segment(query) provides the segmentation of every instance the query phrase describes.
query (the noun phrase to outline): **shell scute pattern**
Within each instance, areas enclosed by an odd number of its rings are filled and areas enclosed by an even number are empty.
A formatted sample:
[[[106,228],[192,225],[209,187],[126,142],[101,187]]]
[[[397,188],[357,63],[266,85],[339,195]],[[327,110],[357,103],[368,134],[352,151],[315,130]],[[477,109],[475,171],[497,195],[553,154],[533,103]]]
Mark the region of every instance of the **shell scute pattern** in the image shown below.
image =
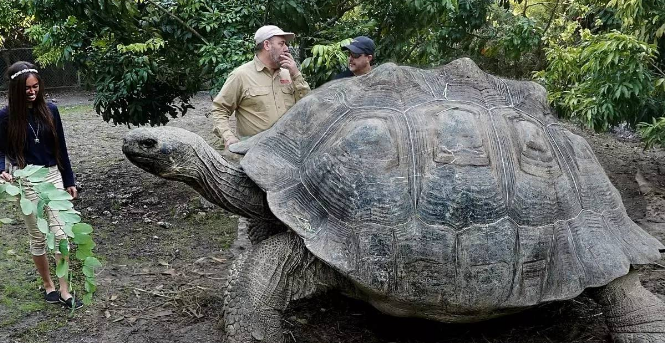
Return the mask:
[[[646,234],[627,217],[619,196],[595,158],[587,142],[561,127],[550,113],[544,89],[535,83],[504,80],[484,73],[468,59],[459,59],[438,70],[423,70],[389,64],[378,67],[369,75],[328,83],[295,105],[241,161],[244,170],[266,193],[273,213],[302,237],[309,251],[347,276],[364,290],[396,300],[395,306],[412,301],[435,304],[441,308],[464,308],[471,312],[522,307],[542,302],[574,297],[587,287],[602,285],[627,272],[630,264],[657,259],[660,243]]]

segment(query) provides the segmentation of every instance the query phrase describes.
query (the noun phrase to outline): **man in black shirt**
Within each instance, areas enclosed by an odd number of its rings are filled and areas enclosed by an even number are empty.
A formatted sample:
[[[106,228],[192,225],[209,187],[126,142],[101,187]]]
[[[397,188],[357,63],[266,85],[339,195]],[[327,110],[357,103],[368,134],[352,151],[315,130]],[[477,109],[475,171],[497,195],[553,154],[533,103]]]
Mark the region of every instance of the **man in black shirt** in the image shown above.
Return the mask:
[[[368,73],[372,70],[371,62],[373,61],[375,49],[375,44],[373,40],[365,36],[358,36],[352,40],[352,42],[341,49],[347,50],[349,54],[349,63],[348,65],[349,69],[336,75],[333,79],[338,79],[346,77],[357,76],[363,75]]]

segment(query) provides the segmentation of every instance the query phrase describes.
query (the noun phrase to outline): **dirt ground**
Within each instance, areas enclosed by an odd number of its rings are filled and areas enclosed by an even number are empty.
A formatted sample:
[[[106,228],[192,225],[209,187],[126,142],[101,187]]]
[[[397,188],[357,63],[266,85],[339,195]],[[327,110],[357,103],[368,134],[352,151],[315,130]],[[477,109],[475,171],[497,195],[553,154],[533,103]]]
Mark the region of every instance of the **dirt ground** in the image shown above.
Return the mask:
[[[61,109],[71,158],[81,190],[81,195],[74,205],[95,229],[96,252],[105,265],[96,277],[100,285],[93,304],[69,317],[63,309],[51,305],[30,307],[15,305],[41,301],[37,288],[39,284],[25,248],[25,234],[19,225],[0,226],[0,241],[15,242],[18,247],[0,244],[0,276],[0,292],[0,342],[114,342],[132,343],[155,342],[222,342],[223,330],[219,324],[224,280],[233,256],[232,244],[235,238],[236,218],[202,200],[193,190],[182,184],[161,180],[144,172],[130,164],[121,153],[122,138],[129,128],[107,124],[90,109],[92,95],[82,93],[51,93]],[[519,314],[477,324],[449,325],[419,320],[388,317],[365,304],[332,293],[298,302],[285,315],[285,327],[292,342],[328,342],[411,343],[432,342],[539,343],[610,342],[600,308],[584,294],[573,300],[544,305]],[[665,189],[665,150],[644,151],[629,132],[622,131],[609,134],[594,134],[566,124],[572,130],[588,139],[612,181],[621,193],[630,216],[661,241],[665,241],[665,195],[654,192],[643,194],[636,179],[637,171],[643,193],[649,185]],[[211,143],[217,143],[210,129],[211,120],[204,116],[211,100],[206,93],[194,98],[195,110],[169,124],[196,132]],[[665,300],[665,260],[661,259],[658,263],[640,268],[644,285]],[[6,292],[12,282],[20,282],[13,292]],[[2,273],[2,269],[21,268],[18,272]]]

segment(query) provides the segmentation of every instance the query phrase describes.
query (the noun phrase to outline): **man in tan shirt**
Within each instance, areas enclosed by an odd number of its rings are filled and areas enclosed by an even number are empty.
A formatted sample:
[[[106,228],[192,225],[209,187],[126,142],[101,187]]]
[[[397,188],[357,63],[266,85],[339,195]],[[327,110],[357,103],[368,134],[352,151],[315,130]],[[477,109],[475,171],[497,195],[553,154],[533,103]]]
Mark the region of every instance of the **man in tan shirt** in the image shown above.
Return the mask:
[[[296,36],[292,33],[283,31],[277,26],[270,25],[259,28],[255,34],[256,52],[253,60],[240,66],[231,72],[224,85],[213,101],[211,114],[214,121],[214,133],[223,139],[226,147],[237,142],[243,138],[251,136],[270,128],[281,116],[299,100],[309,93],[310,87],[304,79],[288,49],[288,42]],[[229,125],[229,117],[235,112],[237,122],[237,137]]]

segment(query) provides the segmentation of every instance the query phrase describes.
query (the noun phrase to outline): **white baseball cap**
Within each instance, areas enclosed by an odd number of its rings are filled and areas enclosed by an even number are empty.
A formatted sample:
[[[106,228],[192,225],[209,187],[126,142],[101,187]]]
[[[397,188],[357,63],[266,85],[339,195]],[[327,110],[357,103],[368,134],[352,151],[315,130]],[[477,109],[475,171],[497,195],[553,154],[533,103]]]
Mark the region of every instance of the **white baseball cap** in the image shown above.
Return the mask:
[[[295,39],[295,34],[290,32],[286,32],[282,31],[279,27],[272,25],[267,25],[258,29],[255,34],[254,38],[256,44],[259,44],[266,40],[267,40],[274,36],[282,36],[288,41]]]

